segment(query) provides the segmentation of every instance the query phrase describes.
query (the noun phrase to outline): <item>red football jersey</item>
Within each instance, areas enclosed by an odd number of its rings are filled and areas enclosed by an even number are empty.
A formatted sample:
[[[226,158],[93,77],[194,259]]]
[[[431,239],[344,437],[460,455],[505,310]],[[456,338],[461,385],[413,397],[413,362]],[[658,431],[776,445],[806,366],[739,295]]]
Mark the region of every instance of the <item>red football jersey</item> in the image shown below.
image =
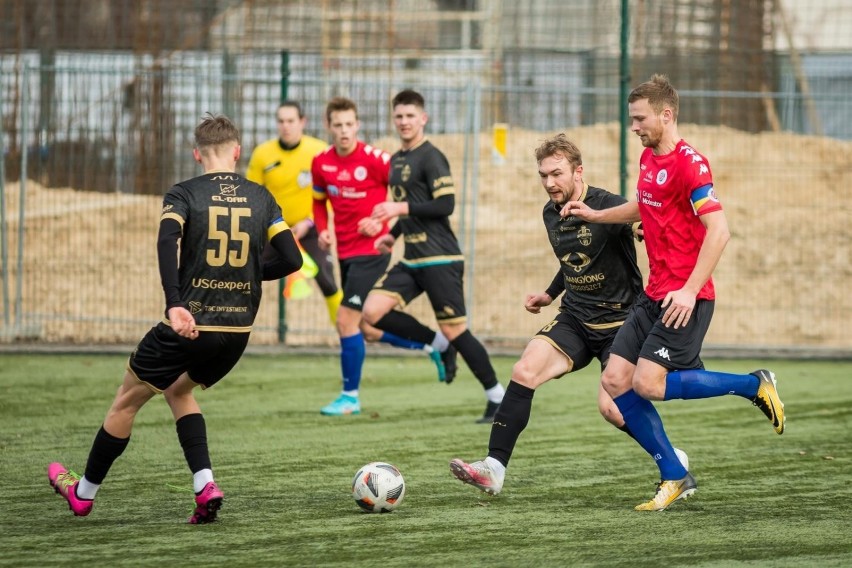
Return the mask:
[[[708,160],[681,139],[673,152],[660,156],[655,156],[650,148],[645,149],[640,160],[640,173],[637,188],[637,197],[649,262],[650,273],[646,293],[652,300],[661,301],[668,292],[682,288],[694,269],[706,230],[699,217],[704,214],[723,209],[713,190],[712,174]],[[711,277],[697,294],[697,299],[715,299],[715,290]]]
[[[379,234],[369,237],[359,234],[357,230],[358,223],[362,218],[371,216],[374,206],[387,200],[390,157],[387,153],[358,140],[356,149],[347,156],[340,156],[333,145],[315,157],[312,163],[312,175],[314,194],[314,212],[317,229],[321,231],[327,228],[328,219],[325,207],[327,199],[330,203],[334,218],[334,226],[338,259],[344,259],[359,256],[381,254],[374,247],[374,240],[389,231],[386,223]]]

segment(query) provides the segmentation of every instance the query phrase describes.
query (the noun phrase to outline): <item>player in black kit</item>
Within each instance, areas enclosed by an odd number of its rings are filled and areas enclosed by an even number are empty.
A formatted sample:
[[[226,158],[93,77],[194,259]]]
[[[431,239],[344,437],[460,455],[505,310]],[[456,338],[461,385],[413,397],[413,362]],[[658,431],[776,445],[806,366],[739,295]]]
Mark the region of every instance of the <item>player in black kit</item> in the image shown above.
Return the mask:
[[[165,318],[147,333],[130,356],[124,379],[93,443],[82,479],[56,461],[48,466],[49,483],[66,500],[75,516],[85,516],[91,512],[95,495],[113,463],[127,447],[136,413],[156,394],[163,394],[176,420],[177,435],[193,477],[195,508],[188,520],[192,525],[214,521],[224,496],[214,481],[207,443],[205,422],[193,393],[195,386],[212,387],[234,367],[245,349],[259,305],[264,264],[260,258],[268,242],[276,254],[272,267],[280,277],[301,268],[302,256],[273,196],[263,187],[233,172],[240,155],[239,130],[225,116],[208,116],[196,127],[194,157],[203,166],[204,174],[173,186],[164,197],[157,244],[159,269],[166,302]]]
[[[604,370],[613,340],[642,286],[642,277],[637,265],[633,231],[630,225],[598,224],[587,223],[575,217],[561,218],[559,213],[563,205],[570,200],[582,201],[594,209],[606,209],[626,202],[623,198],[602,189],[588,186],[583,180],[581,151],[562,133],[543,142],[535,151],[541,183],[551,199],[543,209],[543,219],[553,251],[561,267],[545,292],[527,295],[525,309],[534,315],[564,292],[557,317],[542,328],[531,340],[513,369],[511,380],[502,403],[493,420],[488,455],[484,460],[470,463],[455,459],[450,462],[451,472],[460,480],[495,496],[501,491],[507,466],[518,438],[528,423],[535,389],[550,380],[584,368],[596,357]],[[630,434],[611,398],[601,387],[598,398],[599,410],[606,420]],[[677,449],[680,459],[686,461],[686,454]]]
[[[403,90],[395,96],[392,102],[394,124],[401,139],[401,149],[392,156],[389,184],[393,200],[375,205],[372,219],[382,222],[399,217],[390,233],[377,239],[376,248],[389,252],[398,236],[403,235],[405,246],[403,259],[389,270],[375,285],[364,306],[363,317],[370,325],[404,338],[430,345],[442,354],[446,370],[446,382],[451,382],[456,373],[455,354],[459,353],[483,387],[487,401],[485,412],[478,422],[490,423],[506,391],[498,381],[486,349],[468,329],[463,287],[464,259],[448,218],[453,213],[455,189],[448,162],[444,154],[426,139],[424,130],[427,119],[423,97],[415,91]],[[449,342],[410,315],[394,308],[403,307],[424,292],[427,294],[441,331]]]

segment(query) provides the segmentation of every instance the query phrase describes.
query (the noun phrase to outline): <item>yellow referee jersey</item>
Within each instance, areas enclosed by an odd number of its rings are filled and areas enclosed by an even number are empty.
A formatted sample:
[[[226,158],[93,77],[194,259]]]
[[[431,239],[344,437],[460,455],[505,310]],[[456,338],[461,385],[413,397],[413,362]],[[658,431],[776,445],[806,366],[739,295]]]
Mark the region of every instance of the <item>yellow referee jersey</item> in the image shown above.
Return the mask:
[[[295,149],[287,150],[282,148],[277,138],[263,142],[255,148],[250,158],[246,174],[249,180],[263,185],[271,192],[281,209],[286,223],[290,226],[306,218],[312,218],[312,191],[311,166],[314,156],[327,148],[328,144],[316,138],[304,135]]]

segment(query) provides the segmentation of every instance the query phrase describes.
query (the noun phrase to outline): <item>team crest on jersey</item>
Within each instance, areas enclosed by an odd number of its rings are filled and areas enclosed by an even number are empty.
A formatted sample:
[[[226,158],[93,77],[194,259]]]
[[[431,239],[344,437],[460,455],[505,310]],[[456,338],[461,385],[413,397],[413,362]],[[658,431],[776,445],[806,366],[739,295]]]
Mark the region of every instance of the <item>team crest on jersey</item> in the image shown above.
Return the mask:
[[[591,260],[589,256],[581,253],[571,252],[560,259],[563,264],[571,267],[574,271],[578,273],[585,267],[590,264]]]
[[[401,174],[401,178],[403,182],[405,182],[409,180],[411,173],[411,169],[409,165],[405,164],[402,169]]]
[[[663,169],[657,173],[656,180],[657,185],[661,185],[665,183],[667,179],[667,170]]]
[[[586,225],[582,225],[577,233],[578,238],[581,244],[585,246],[590,246],[592,239],[592,233],[590,229]]]
[[[297,183],[301,188],[308,187],[312,186],[312,177],[310,171],[301,171],[297,177]]]
[[[366,179],[367,175],[367,169],[363,166],[357,166],[354,171],[354,178],[358,181],[362,181]]]
[[[558,246],[559,242],[559,230],[549,230],[549,236],[550,242],[551,244],[554,248]]]

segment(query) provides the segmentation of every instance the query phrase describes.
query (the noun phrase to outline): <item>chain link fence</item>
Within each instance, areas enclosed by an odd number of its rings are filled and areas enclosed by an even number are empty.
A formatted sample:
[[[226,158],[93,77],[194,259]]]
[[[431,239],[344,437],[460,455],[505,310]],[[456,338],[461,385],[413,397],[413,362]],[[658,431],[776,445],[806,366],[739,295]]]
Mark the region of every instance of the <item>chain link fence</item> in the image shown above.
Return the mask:
[[[274,112],[283,95],[301,101],[309,118],[307,133],[326,140],[322,112],[330,96],[347,95],[359,103],[363,139],[392,152],[397,148],[387,101],[402,87],[415,87],[427,97],[428,135],[450,158],[458,193],[453,223],[467,256],[466,285],[472,329],[492,345],[517,348],[546,321],[523,311],[523,295],[546,288],[557,268],[539,216],[547,197],[539,184],[532,150],[547,136],[564,130],[583,150],[587,182],[631,198],[641,146],[621,126],[624,90],[655,72],[666,72],[681,92],[681,135],[709,158],[734,236],[715,274],[719,299],[707,345],[724,348],[849,352],[852,302],[844,291],[852,281],[850,207],[844,195],[850,181],[852,157],[852,17],[842,1],[818,0],[806,12],[791,2],[656,1],[406,2],[178,2],[179,11],[158,2],[52,2],[56,19],[38,22],[32,10],[45,3],[0,0],[10,17],[0,43],[0,141],[4,158],[0,180],[0,339],[9,342],[97,344],[134,343],[163,311],[154,246],[162,194],[175,182],[200,173],[190,156],[192,129],[206,111],[232,116],[243,131],[242,172],[253,146],[275,135]],[[336,345],[320,292],[286,304],[287,345]],[[276,344],[281,338],[278,286],[268,283],[252,343]],[[89,15],[78,27],[57,25],[72,7]],[[413,313],[432,322],[427,303],[416,301]],[[812,12],[829,14],[818,35]],[[59,31],[46,42],[51,24]]]

